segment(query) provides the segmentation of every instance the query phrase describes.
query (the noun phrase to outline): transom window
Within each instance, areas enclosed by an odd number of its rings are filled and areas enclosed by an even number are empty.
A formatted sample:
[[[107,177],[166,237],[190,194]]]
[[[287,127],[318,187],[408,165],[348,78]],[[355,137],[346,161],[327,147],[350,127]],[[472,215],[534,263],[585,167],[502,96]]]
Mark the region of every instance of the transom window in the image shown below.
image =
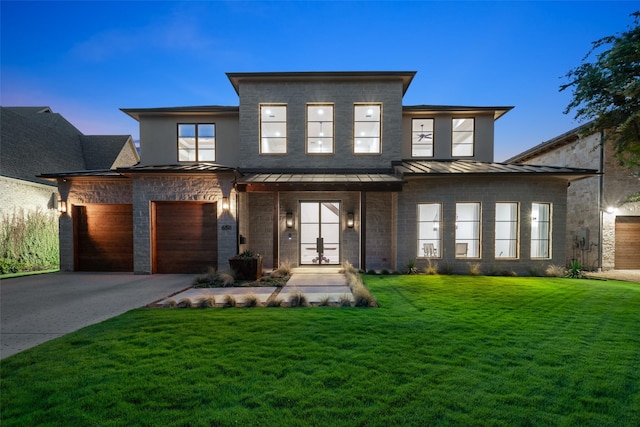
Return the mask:
[[[480,203],[473,202],[471,203],[456,203],[455,241],[455,258],[480,258]]]
[[[260,105],[260,152],[263,154],[279,154],[287,152],[287,105]]]
[[[434,125],[434,119],[430,118],[426,119],[412,119],[412,157],[433,157]]]
[[[441,203],[422,203],[418,205],[418,228],[417,251],[417,257],[438,258],[442,256],[441,246],[442,240],[441,207]]]
[[[333,153],[333,124],[334,120],[333,111],[333,105],[325,104],[307,105],[307,153]]]
[[[455,157],[474,156],[474,118],[454,118],[452,121],[452,156]]]
[[[500,202],[496,203],[495,220],[495,258],[517,258],[518,254],[518,203],[506,203]]]
[[[551,257],[550,245],[551,229],[551,203],[532,203],[531,220],[531,258],[543,258],[547,259]]]
[[[354,106],[354,153],[381,153],[381,104],[360,104]]]
[[[178,161],[215,161],[215,124],[178,124]]]

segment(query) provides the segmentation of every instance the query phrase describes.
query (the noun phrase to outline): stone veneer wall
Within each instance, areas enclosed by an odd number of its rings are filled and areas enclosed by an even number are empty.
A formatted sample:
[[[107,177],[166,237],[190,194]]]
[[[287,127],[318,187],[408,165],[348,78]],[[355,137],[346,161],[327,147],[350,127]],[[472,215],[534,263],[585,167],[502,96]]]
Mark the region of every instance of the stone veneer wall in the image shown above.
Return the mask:
[[[132,204],[132,184],[130,180],[124,179],[68,179],[59,181],[59,189],[62,200],[67,200],[67,212],[61,215],[59,223],[60,249],[60,271],[74,271],[74,252],[73,219],[73,205],[82,205],[95,203],[110,204]]]
[[[470,263],[480,262],[484,273],[495,271],[514,271],[520,274],[528,274],[530,270],[535,269],[542,271],[550,264],[564,265],[565,259],[565,248],[564,244],[566,209],[566,181],[558,179],[528,176],[522,177],[455,177],[431,178],[409,179],[402,192],[398,193],[397,228],[397,268],[402,269],[406,266],[409,260],[415,260],[420,269],[428,264],[426,258],[417,258],[416,250],[417,234],[417,203],[442,202],[443,215],[442,232],[443,257],[434,261],[441,266],[448,265],[454,272],[467,273]],[[481,202],[481,259],[454,259],[455,232],[455,208],[457,202]],[[515,260],[495,260],[495,254],[495,202],[520,202],[519,243],[519,258]],[[552,258],[543,260],[530,258],[530,216],[532,202],[545,202],[552,203]]]
[[[57,196],[58,192],[54,183],[52,186],[4,177],[0,177],[0,217],[7,215],[20,214],[21,211],[27,212],[39,209],[46,211],[52,209],[57,209]]]
[[[241,224],[242,230],[241,234],[246,237],[246,244],[240,246],[240,251],[247,249],[260,254],[263,258],[263,269],[270,269],[277,268],[274,264],[273,243],[273,221],[274,199],[278,195],[274,193],[242,193],[242,197],[246,199],[246,204],[242,207],[244,210],[241,220]]]
[[[396,269],[394,254],[395,247],[393,214],[395,206],[395,202],[394,193],[388,192],[367,192],[366,197],[366,269],[373,269],[378,270],[385,269],[392,270]]]

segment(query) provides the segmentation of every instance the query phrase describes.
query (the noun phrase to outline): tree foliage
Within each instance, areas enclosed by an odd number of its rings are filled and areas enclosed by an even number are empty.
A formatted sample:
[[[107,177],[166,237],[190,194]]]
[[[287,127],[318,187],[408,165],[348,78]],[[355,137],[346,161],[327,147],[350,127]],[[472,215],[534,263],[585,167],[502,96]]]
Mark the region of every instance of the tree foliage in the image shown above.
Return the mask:
[[[572,88],[572,99],[565,110],[565,114],[575,110],[575,118],[580,121],[590,120],[583,133],[591,133],[601,130],[606,130],[604,143],[612,144],[616,155],[622,165],[637,172],[640,168],[640,10],[630,15],[634,18],[634,26],[630,26],[628,31],[605,37],[592,43],[592,48],[583,59],[583,63],[566,74],[569,83],[561,85],[560,91]],[[586,62],[591,56],[595,57],[593,62]]]

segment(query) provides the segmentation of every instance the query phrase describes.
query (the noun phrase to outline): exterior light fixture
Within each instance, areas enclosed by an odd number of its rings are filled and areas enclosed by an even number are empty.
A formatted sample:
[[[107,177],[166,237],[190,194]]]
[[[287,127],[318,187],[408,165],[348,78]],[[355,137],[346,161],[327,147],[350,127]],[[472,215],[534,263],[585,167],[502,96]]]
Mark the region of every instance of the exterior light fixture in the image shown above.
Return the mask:
[[[286,227],[289,228],[293,228],[294,224],[293,212],[287,212],[286,215]]]
[[[608,206],[606,210],[608,214],[613,214],[617,213],[617,208],[613,206]]]
[[[354,214],[350,212],[348,213],[347,214],[347,221],[346,223],[348,228],[353,228],[354,226]]]
[[[58,200],[58,212],[62,214],[66,213],[67,211],[67,202],[63,200]]]
[[[223,197],[222,200],[222,208],[224,211],[228,211],[230,207],[229,197]]]

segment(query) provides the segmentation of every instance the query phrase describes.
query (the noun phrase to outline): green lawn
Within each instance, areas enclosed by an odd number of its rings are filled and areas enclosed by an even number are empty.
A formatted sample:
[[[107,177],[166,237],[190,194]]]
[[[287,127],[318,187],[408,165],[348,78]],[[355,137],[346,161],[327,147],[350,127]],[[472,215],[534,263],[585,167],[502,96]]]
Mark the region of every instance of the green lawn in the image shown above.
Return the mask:
[[[569,426],[636,426],[640,424],[640,285],[626,282],[538,278],[449,276],[363,276],[382,307],[375,309],[324,307],[301,308],[165,309],[138,309],[1,361],[1,426],[47,425],[164,426],[256,425],[292,426],[489,425],[520,426],[564,425]]]

